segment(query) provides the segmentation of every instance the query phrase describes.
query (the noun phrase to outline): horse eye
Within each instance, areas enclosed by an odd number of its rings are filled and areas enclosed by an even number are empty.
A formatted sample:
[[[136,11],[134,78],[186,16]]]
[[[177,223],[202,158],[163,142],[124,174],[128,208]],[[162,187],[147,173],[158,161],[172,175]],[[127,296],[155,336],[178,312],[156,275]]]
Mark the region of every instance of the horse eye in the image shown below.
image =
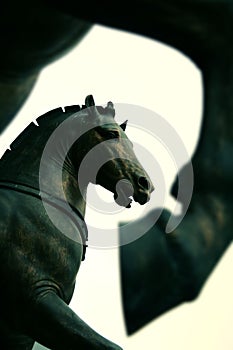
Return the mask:
[[[116,130],[110,130],[104,129],[100,127],[97,127],[96,130],[104,139],[110,139],[108,140],[115,139],[119,139],[120,137],[120,133]]]
[[[109,138],[107,139],[118,139],[120,135],[119,134],[117,131],[110,131],[110,133],[109,131],[107,135],[105,135]]]

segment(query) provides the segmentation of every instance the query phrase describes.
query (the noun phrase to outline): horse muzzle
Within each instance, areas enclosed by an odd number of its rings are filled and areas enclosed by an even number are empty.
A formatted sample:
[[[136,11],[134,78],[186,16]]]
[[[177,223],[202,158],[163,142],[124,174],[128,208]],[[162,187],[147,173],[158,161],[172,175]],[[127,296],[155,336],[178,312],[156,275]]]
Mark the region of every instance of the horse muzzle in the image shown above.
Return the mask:
[[[131,207],[131,204],[133,200],[141,205],[143,205],[149,201],[150,199],[151,192],[153,192],[154,188],[153,184],[151,182],[148,178],[144,176],[139,176],[141,177],[137,177],[137,179],[134,183],[134,187],[129,180],[123,179],[118,182],[116,186],[116,191],[114,194],[114,199],[117,204],[124,207],[129,208]]]

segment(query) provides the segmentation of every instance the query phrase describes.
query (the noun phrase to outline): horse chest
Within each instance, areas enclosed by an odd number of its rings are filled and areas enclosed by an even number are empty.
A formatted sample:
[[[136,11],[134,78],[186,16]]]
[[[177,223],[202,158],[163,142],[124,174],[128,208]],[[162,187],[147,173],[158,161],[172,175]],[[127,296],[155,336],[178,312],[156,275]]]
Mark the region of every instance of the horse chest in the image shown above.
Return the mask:
[[[19,294],[25,295],[41,292],[49,286],[58,292],[65,301],[69,302],[73,293],[76,276],[80,266],[82,255],[82,246],[78,241],[80,235],[72,221],[57,210],[58,220],[63,223],[64,229],[64,233],[58,230],[51,221],[46,212],[41,202],[37,199],[17,192],[0,190],[2,194],[1,199],[2,214],[0,222],[1,228],[1,242],[0,247],[1,259],[1,274],[6,283],[6,289],[10,289],[14,290],[14,285],[18,284],[19,290]],[[68,236],[77,236],[76,242]]]

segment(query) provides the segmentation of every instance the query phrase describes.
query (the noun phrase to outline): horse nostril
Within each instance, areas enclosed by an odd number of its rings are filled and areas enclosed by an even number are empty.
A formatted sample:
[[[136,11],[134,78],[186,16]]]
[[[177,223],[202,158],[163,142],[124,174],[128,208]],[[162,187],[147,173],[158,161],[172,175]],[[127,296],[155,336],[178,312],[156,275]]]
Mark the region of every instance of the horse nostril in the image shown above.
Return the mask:
[[[138,182],[139,185],[143,188],[147,190],[151,189],[150,188],[150,184],[148,180],[147,181],[146,177],[141,177],[143,176],[139,177]]]

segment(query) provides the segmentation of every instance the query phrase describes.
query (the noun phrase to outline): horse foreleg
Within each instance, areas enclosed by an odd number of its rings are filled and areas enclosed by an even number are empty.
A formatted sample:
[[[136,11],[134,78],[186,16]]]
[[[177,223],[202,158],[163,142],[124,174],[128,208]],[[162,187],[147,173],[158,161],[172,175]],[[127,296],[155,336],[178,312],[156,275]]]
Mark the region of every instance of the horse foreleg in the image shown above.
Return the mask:
[[[37,297],[30,307],[28,313],[24,319],[24,333],[25,333],[43,345],[51,349],[62,350],[66,349],[69,350],[99,350],[97,349],[120,350],[121,348],[117,345],[106,339],[97,333],[76,315],[68,306],[55,292],[47,291]]]

